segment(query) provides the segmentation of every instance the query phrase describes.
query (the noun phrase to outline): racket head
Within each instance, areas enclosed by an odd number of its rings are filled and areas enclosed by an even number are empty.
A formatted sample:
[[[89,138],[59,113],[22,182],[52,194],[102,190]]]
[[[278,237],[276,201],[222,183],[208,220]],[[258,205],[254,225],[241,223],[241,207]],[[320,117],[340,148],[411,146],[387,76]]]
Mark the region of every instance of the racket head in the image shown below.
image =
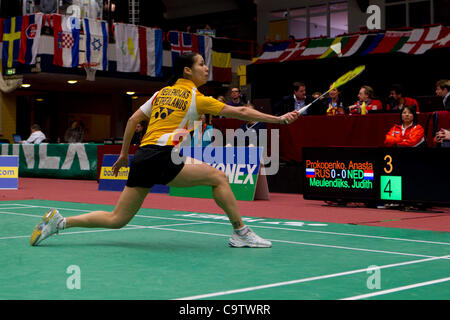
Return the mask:
[[[337,88],[343,85],[356,77],[360,74],[365,70],[365,65],[361,65],[346,73],[337,79],[332,85],[333,89]]]

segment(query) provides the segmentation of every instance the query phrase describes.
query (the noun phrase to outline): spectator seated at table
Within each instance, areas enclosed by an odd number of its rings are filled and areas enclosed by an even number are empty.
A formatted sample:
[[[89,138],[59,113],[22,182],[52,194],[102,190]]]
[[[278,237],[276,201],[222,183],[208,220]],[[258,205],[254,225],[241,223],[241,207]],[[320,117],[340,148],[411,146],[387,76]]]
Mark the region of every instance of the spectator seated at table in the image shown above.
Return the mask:
[[[273,111],[274,115],[282,115],[290,111],[299,110],[303,107],[311,103],[314,99],[313,97],[306,94],[306,85],[301,82],[294,82],[292,85],[293,94],[288,95],[283,97],[280,101],[275,104]],[[303,115],[324,115],[325,111],[320,103],[316,103],[310,107]]]
[[[443,101],[443,105],[445,110],[450,111],[450,80],[444,79],[440,80],[436,83],[436,95],[442,97]]]
[[[424,129],[418,122],[418,117],[415,108],[412,106],[404,106],[402,111],[400,115],[401,125],[398,124],[394,125],[386,135],[384,145],[388,147],[398,146],[399,147],[413,147],[426,146],[426,142],[424,136]]]
[[[341,94],[341,90],[337,88],[333,88],[328,94],[328,98],[324,99],[324,103],[326,104],[326,115],[330,116],[341,115],[346,115],[345,110],[343,106],[342,100],[340,96]]]
[[[416,109],[417,113],[419,113],[419,106],[418,102],[414,99],[409,97],[404,96],[404,90],[402,86],[397,84],[396,84],[391,87],[387,105],[386,104],[386,109],[389,110],[398,110],[398,111],[402,110],[404,106],[414,106]]]
[[[246,105],[246,101],[244,97],[241,93],[241,91],[239,88],[235,87],[234,86],[231,90],[230,99],[228,102],[226,102],[228,105],[233,106],[244,106]]]
[[[28,139],[23,141],[21,141],[18,143],[25,144],[39,144],[47,141],[47,139],[45,135],[41,130],[40,126],[37,124],[33,124],[30,128],[31,133]]]
[[[450,130],[449,130],[442,128],[437,133],[434,139],[435,144],[441,147],[444,147],[449,148],[450,146]]]
[[[350,115],[359,114],[364,115],[371,111],[384,110],[381,101],[374,99],[374,90],[369,86],[361,86],[358,96],[358,100],[355,104],[348,107],[349,113]]]

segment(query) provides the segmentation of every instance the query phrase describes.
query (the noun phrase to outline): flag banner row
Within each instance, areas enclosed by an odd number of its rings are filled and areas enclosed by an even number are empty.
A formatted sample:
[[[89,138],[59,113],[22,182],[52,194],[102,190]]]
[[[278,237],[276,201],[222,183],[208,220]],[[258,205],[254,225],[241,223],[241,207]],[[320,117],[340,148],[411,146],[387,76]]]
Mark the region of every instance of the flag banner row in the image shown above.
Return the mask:
[[[3,70],[16,67],[20,64],[27,65],[34,65],[38,54],[41,32],[44,25],[53,29],[53,65],[68,68],[76,68],[86,63],[97,70],[108,71],[108,60],[109,34],[107,21],[86,18],[80,19],[76,17],[57,14],[47,14],[37,13],[22,16],[0,19],[0,42],[2,42],[2,56]],[[114,35],[116,39],[117,71],[122,72],[138,72],[143,75],[154,77],[162,77],[163,41],[163,34],[161,29],[123,24],[114,24]],[[130,57],[135,61],[131,62]]]
[[[264,48],[263,52],[254,63],[256,64],[271,63],[278,63],[288,61],[298,61],[312,59],[318,59],[369,55],[374,54],[386,54],[396,52],[407,54],[423,54],[429,50],[433,49],[450,47],[450,27],[439,25],[431,25],[420,28],[405,28],[396,30],[378,31],[367,33],[363,33],[344,35],[333,38],[323,38],[305,39],[298,41],[291,41],[271,43],[267,43]],[[336,47],[340,48],[340,51],[331,49]]]
[[[55,14],[36,13],[10,18],[0,19],[0,42],[3,42],[2,52],[3,70],[16,67],[20,64],[27,65],[32,65],[36,64],[42,28],[46,26],[52,28],[53,44],[53,64],[60,67],[69,68],[76,68],[87,63],[94,69],[104,71],[108,70],[109,29],[106,21]],[[117,65],[116,72],[138,73],[152,77],[162,77],[164,33],[161,29],[121,23],[114,23],[112,28],[115,41],[115,53]],[[172,62],[181,54],[191,52],[199,53],[203,56],[210,71],[208,81],[232,82],[232,61],[229,46],[231,40],[227,39],[176,31],[169,31],[166,36],[171,46]]]

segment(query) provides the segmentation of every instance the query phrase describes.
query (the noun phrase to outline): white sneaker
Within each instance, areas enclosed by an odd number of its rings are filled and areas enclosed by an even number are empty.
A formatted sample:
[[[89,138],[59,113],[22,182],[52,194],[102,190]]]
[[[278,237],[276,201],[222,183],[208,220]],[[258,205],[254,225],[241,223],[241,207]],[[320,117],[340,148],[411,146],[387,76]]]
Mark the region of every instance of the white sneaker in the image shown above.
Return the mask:
[[[30,239],[30,246],[36,246],[45,239],[58,232],[58,224],[64,219],[62,215],[55,209],[50,209],[46,214],[42,220],[34,229]]]
[[[270,241],[263,239],[257,235],[249,228],[248,227],[248,231],[245,235],[241,236],[235,231],[234,230],[232,236],[229,240],[229,244],[231,247],[235,247],[242,248],[240,247],[262,248],[269,248],[273,245]]]

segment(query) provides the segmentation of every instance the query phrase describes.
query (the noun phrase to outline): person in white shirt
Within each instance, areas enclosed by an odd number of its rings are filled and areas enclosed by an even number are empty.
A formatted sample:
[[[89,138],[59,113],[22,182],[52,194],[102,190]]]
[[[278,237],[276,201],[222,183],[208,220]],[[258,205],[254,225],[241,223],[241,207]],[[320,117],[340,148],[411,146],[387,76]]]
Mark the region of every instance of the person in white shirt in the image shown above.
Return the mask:
[[[21,141],[20,142],[20,143],[25,144],[39,144],[43,142],[46,138],[45,134],[41,131],[40,126],[36,124],[33,124],[31,127],[31,134],[27,140]]]

